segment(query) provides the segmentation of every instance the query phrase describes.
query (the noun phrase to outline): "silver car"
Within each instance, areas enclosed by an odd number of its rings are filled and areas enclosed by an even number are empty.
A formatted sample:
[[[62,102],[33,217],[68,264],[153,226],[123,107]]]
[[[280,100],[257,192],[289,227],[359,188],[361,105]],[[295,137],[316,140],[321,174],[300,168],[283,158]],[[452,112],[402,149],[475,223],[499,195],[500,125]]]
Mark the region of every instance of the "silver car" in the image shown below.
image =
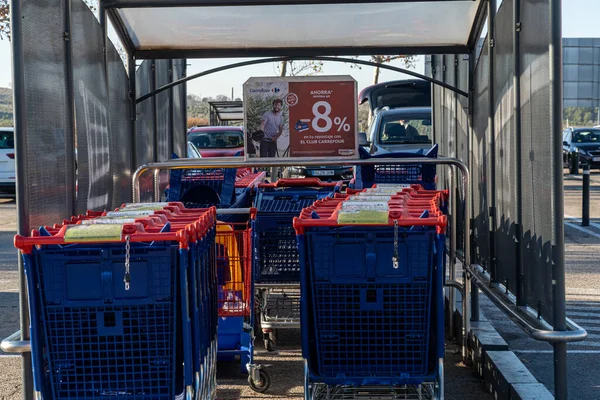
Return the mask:
[[[386,107],[376,110],[369,127],[367,133],[360,133],[360,145],[366,148],[371,155],[375,155],[384,154],[390,152],[417,152],[420,150],[427,150],[431,148],[432,144],[431,108],[427,107],[414,107],[398,108],[390,109]]]

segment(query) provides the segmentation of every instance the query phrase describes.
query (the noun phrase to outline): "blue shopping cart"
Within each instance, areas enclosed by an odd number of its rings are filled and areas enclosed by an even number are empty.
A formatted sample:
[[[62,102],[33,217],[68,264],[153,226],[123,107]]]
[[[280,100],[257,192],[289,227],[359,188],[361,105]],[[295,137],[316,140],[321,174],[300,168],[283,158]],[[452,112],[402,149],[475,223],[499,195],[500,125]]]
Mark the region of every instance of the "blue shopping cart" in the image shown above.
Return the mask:
[[[174,229],[167,223],[159,230],[145,231],[141,223],[115,223],[111,220],[95,221],[61,226],[58,230],[40,228],[30,237],[15,236],[15,245],[22,251],[30,299],[32,354],[35,390],[45,398],[60,399],[96,399],[105,398],[172,399],[179,396],[189,399],[215,397],[207,392],[202,393],[193,387],[210,386],[194,380],[194,357],[208,351],[193,344],[192,311],[187,300],[195,297],[197,286],[210,287],[210,281],[201,280],[196,287],[189,279],[191,270],[196,267],[193,255],[200,254],[198,245],[212,249],[216,217],[214,207],[193,223]],[[216,309],[212,317],[206,319],[206,328],[216,328]]]
[[[256,288],[260,327],[262,331],[265,348],[269,351],[275,351],[278,329],[298,329],[300,325],[300,270],[296,238],[292,223],[293,218],[298,215],[302,209],[309,206],[315,201],[339,193],[342,187],[342,182],[322,182],[317,178],[300,178],[296,179],[280,179],[275,183],[259,185],[256,201],[257,214],[253,224],[253,239]]]
[[[252,390],[261,393],[267,391],[270,385],[270,378],[268,372],[260,365],[254,364],[254,333],[253,329],[254,321],[254,275],[252,269],[252,231],[250,223],[230,223],[218,222],[215,249],[215,260],[217,275],[217,304],[219,320],[218,327],[218,361],[235,361],[239,356],[240,364],[240,371],[248,373],[248,381]],[[251,209],[250,219],[254,218],[255,209]]]
[[[393,396],[413,390],[423,394],[423,398],[437,398],[440,394],[444,352],[443,296],[443,270],[442,259],[446,216],[429,217],[426,211],[421,218],[401,218],[390,224],[348,225],[338,223],[335,209],[326,207],[327,202],[319,202],[324,205],[310,207],[293,221],[298,237],[301,270],[301,319],[303,356],[305,360],[305,399],[327,399],[350,398],[360,392],[378,393]]]
[[[372,187],[375,183],[388,184],[420,184],[426,189],[434,190],[436,187],[436,164],[397,164],[391,165],[375,164],[373,165],[363,165],[355,167],[355,178],[350,182],[349,187],[356,190]],[[427,151],[420,150],[416,152],[393,152],[372,156],[364,148],[359,147],[360,159],[395,158],[437,158],[438,152],[438,146],[437,144]]]

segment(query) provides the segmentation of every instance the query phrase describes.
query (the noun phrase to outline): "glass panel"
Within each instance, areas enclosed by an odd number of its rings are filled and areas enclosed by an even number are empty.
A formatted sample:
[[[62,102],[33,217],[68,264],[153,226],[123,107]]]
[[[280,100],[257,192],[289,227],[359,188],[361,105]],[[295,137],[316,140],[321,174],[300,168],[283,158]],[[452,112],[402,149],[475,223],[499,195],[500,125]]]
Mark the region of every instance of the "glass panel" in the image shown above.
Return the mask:
[[[429,1],[405,3],[336,4],[257,6],[154,8],[122,9],[118,11],[137,49],[144,50],[177,49],[218,49],[336,47],[380,47],[466,45],[480,0],[476,1]]]

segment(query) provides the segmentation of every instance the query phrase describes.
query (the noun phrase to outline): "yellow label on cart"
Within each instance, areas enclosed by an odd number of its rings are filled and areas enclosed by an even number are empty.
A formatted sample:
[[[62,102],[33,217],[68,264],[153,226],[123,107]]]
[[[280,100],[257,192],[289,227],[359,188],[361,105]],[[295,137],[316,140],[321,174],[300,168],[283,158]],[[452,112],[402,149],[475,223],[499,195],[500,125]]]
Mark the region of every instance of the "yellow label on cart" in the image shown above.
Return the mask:
[[[96,225],[76,225],[68,226],[65,233],[64,239],[66,243],[78,243],[101,242],[113,242],[122,240],[122,234],[123,224],[100,224]]]
[[[350,225],[355,224],[388,224],[388,211],[364,210],[359,211],[340,211],[338,214],[338,223]]]

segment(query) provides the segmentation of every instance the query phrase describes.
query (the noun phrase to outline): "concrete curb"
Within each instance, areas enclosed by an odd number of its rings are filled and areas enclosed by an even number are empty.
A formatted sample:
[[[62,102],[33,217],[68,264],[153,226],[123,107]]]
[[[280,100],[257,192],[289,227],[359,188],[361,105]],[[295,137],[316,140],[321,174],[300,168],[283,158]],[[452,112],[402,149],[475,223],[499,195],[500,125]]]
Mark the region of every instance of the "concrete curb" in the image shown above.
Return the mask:
[[[471,323],[471,330],[468,334],[469,356],[478,375],[482,380],[485,390],[493,394],[496,400],[550,400],[554,398],[547,388],[536,379],[513,352],[509,350],[508,345],[480,310],[480,320]],[[462,338],[462,308],[459,301],[456,303],[457,310],[452,314],[454,322],[454,337],[461,342]],[[449,305],[446,301],[446,315],[449,315]]]

